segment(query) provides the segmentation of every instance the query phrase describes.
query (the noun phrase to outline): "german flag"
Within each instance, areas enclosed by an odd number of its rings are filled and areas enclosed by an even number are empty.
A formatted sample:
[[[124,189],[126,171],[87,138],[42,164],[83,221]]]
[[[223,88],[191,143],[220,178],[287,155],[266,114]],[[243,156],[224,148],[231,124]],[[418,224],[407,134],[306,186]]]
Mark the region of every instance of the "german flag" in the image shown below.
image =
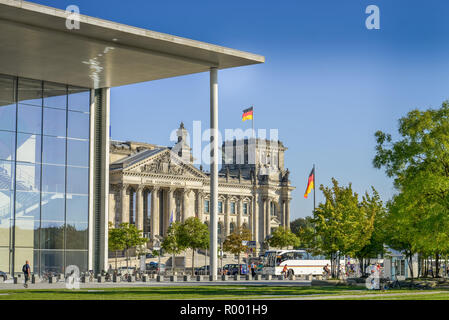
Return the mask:
[[[305,198],[307,199],[308,195],[314,187],[314,179],[315,171],[314,173],[315,168],[314,167],[309,175],[307,187],[305,192],[304,197]]]
[[[250,108],[243,110],[242,121],[251,120],[253,119],[253,107],[250,107]]]

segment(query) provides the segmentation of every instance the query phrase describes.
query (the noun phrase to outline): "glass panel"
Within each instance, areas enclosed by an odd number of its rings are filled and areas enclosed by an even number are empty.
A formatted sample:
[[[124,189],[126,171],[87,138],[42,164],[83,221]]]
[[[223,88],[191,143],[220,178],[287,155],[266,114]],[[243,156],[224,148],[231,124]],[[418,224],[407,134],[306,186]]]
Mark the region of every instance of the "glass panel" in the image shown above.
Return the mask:
[[[0,160],[0,190],[12,190],[13,188],[14,170],[14,166],[12,162]]]
[[[65,193],[65,167],[63,166],[43,165],[42,168],[42,192]]]
[[[87,272],[88,270],[88,258],[87,251],[66,251],[66,266],[74,265],[78,267],[81,273],[82,272]]]
[[[40,165],[38,164],[17,163],[16,168],[16,190],[21,191],[40,191]]]
[[[28,192],[16,191],[16,218],[21,218],[25,217],[34,219],[39,221],[40,215],[40,205],[39,207],[40,199],[40,192]]]
[[[76,222],[88,222],[88,196],[76,195],[67,194],[66,207],[67,213],[66,217],[67,223]]]
[[[67,163],[68,165],[88,167],[89,165],[89,141],[74,140],[68,139],[67,154]]]
[[[16,86],[14,77],[4,75],[0,75],[0,103],[1,101],[0,106],[7,104],[14,103],[15,101],[15,92]],[[0,118],[1,120],[1,115]]]
[[[87,168],[83,168],[67,167],[67,193],[80,194],[88,194],[88,190],[89,184],[88,186],[89,171]]]
[[[81,88],[69,87],[68,105],[68,109],[73,110],[85,112],[89,112],[90,106],[90,90],[83,89]]]
[[[6,273],[9,273],[10,269],[10,260],[9,247],[0,247],[0,271],[2,271]],[[1,233],[1,228],[0,231]]]
[[[57,137],[51,137],[43,136],[43,157],[42,162],[48,164],[58,164],[65,165],[66,143],[66,139]]]
[[[35,163],[41,163],[41,135],[32,134],[28,134],[18,133],[17,136],[17,142],[18,146],[17,153],[17,161]]]
[[[76,112],[69,111],[69,120],[68,131],[67,136],[71,138],[85,139],[89,139],[89,114],[86,113]]]
[[[42,108],[34,106],[23,105],[19,104],[18,108],[18,131],[28,133],[41,134],[42,110]]]
[[[15,152],[15,133],[13,132],[4,131],[0,131],[0,159],[5,160],[14,160]]]
[[[20,78],[18,86],[18,101],[22,103],[31,105],[42,106],[42,82],[37,80],[25,79]]]
[[[44,135],[48,135],[66,137],[66,111],[57,109],[43,108],[44,117],[44,121],[43,130]]]
[[[8,191],[2,190],[4,191],[0,191],[0,246],[9,246],[10,242],[10,228],[12,220],[13,204],[13,199],[14,195],[12,191]]]
[[[16,247],[14,251],[14,262],[15,260],[14,268],[14,272],[22,274],[22,268],[26,261],[29,261],[30,266],[31,270],[31,273],[34,273],[36,269],[35,270],[34,249],[33,247],[22,248],[18,248]]]
[[[59,250],[42,250],[41,253],[41,257],[40,261],[41,265],[41,269],[42,273],[61,274],[63,271],[64,262],[63,257],[63,251]]]
[[[16,105],[14,104],[5,104],[0,102],[0,129],[5,130],[15,131],[16,119]]]
[[[88,223],[72,223],[66,225],[66,249],[87,249],[88,245]]]
[[[56,84],[54,83],[44,82],[44,88],[43,97],[44,95],[43,106],[50,107],[66,109],[67,101],[67,89],[66,85]]]
[[[46,221],[42,221],[41,236],[41,240],[40,244],[42,249],[63,249],[64,239],[64,222],[56,222],[52,221],[50,222]]]
[[[29,217],[25,218],[23,217],[17,218],[16,216],[15,225],[15,245],[16,251],[18,247],[23,248],[27,248],[34,249],[37,238],[38,231],[39,227],[39,221],[34,220],[33,217]],[[25,258],[29,260],[34,257],[32,257],[32,250],[30,255]],[[21,265],[21,266],[25,263],[23,261]]]
[[[60,193],[55,194],[42,194],[42,220],[53,221],[57,221],[64,222],[65,218],[65,203],[64,194]]]

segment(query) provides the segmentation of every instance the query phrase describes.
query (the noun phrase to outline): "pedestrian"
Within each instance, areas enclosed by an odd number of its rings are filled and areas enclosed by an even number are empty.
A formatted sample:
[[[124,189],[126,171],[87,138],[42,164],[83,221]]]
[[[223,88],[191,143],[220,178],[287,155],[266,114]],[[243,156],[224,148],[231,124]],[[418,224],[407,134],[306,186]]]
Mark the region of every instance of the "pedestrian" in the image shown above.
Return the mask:
[[[284,278],[287,278],[287,273],[288,267],[287,269],[287,264],[285,264],[281,273],[282,274],[284,275]]]
[[[254,262],[252,262],[251,265],[251,269],[252,277],[255,277],[256,273],[256,266]]]
[[[31,273],[30,268],[29,261],[27,260],[25,261],[27,262],[23,265],[22,270],[23,271],[25,280],[24,281],[24,287],[27,288],[28,286],[28,282],[30,278]]]

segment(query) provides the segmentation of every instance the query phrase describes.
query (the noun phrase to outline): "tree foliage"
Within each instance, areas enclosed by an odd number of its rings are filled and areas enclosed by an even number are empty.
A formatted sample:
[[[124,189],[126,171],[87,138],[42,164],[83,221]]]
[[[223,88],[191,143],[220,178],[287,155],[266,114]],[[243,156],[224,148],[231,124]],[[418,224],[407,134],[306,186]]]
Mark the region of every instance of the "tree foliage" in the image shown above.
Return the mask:
[[[210,236],[209,235],[209,228],[196,217],[190,217],[181,224],[179,228],[179,236],[178,236],[180,244],[183,247],[192,249],[192,275],[194,270],[194,258],[195,250],[200,249],[208,249],[209,247]]]
[[[287,228],[281,226],[277,228],[276,228],[269,239],[267,241],[270,246],[273,247],[282,249],[291,246],[295,247],[299,246],[300,242],[298,237],[291,231]]]
[[[234,232],[228,235],[223,244],[223,250],[231,253],[238,256],[238,262],[240,266],[240,257],[241,253],[246,252],[248,247],[245,245],[243,245],[243,241],[251,241],[252,235],[250,230],[241,226],[241,227],[237,228]],[[239,272],[240,274],[240,267]]]

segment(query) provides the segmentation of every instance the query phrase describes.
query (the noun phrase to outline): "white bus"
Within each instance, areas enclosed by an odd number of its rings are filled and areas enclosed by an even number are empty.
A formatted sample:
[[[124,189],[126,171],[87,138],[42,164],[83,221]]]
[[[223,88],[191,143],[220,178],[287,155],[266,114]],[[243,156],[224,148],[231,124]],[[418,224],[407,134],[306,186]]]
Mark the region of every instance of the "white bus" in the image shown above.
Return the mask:
[[[331,262],[323,256],[314,256],[308,253],[304,250],[270,250],[265,252],[263,263],[263,267],[262,274],[276,275],[280,275],[285,265],[287,264],[288,275],[323,275],[323,267],[328,263],[330,271]],[[344,260],[340,260],[340,266],[344,268],[345,262]]]

